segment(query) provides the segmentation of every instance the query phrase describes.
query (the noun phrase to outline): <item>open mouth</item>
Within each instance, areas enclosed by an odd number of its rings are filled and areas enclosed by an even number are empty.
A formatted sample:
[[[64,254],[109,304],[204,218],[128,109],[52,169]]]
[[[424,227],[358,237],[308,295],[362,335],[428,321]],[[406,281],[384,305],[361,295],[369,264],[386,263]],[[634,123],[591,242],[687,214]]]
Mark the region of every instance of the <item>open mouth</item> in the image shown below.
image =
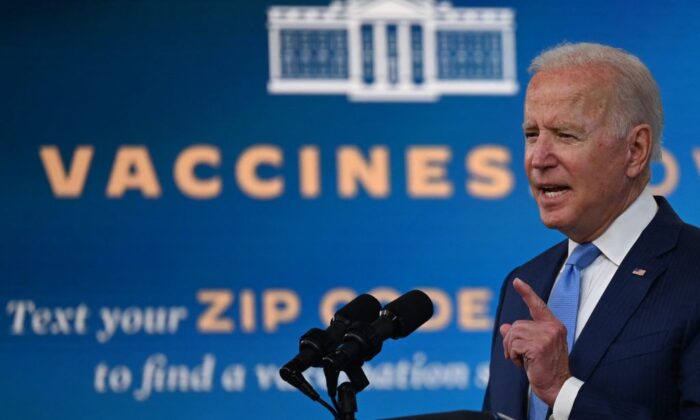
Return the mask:
[[[541,194],[548,198],[555,198],[561,196],[570,190],[570,188],[566,186],[540,186],[538,188]]]

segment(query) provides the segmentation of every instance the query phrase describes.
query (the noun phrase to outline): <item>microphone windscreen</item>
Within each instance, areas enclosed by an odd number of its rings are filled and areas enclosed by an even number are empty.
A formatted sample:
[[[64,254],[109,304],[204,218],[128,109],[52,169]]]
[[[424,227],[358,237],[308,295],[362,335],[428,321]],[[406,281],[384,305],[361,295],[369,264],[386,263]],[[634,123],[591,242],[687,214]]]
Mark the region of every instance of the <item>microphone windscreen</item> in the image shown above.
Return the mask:
[[[381,304],[374,296],[367,294],[361,294],[337,311],[334,316],[334,319],[346,322],[358,322],[356,321],[370,323],[378,318],[381,308]]]
[[[395,322],[396,328],[392,338],[400,338],[405,337],[413,332],[432,317],[433,313],[433,304],[429,297],[423,292],[419,290],[413,290],[408,292],[386,305],[384,310],[391,313],[397,318]]]

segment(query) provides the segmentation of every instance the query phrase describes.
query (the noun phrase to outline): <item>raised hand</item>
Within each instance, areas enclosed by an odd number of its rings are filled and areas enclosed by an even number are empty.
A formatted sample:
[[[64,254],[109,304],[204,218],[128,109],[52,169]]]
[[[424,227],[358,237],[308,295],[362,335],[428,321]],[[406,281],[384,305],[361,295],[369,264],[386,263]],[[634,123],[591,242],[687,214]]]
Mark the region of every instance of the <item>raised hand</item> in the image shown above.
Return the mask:
[[[569,368],[566,327],[555,317],[546,304],[525,282],[516,277],[513,283],[515,290],[522,298],[529,310],[532,320],[518,320],[511,324],[502,324],[499,330],[503,338],[504,356],[516,365],[525,369],[533,392],[548,405],[552,406],[563,384],[571,375]]]

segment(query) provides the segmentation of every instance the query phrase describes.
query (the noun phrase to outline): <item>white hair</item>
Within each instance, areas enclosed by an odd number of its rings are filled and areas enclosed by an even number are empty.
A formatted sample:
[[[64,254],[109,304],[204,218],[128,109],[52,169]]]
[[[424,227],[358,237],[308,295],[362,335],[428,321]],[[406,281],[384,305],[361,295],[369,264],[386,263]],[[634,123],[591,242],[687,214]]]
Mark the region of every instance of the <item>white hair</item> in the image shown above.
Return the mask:
[[[664,116],[659,90],[657,84],[647,67],[635,56],[621,49],[594,43],[563,43],[541,53],[530,64],[529,71],[533,75],[543,71],[560,69],[568,67],[600,64],[609,66],[618,74],[614,84],[616,104],[612,118],[612,123],[617,135],[622,138],[626,136],[630,129],[636,125],[645,123],[650,125],[652,133],[652,159],[656,160],[660,159],[661,151],[661,138]]]

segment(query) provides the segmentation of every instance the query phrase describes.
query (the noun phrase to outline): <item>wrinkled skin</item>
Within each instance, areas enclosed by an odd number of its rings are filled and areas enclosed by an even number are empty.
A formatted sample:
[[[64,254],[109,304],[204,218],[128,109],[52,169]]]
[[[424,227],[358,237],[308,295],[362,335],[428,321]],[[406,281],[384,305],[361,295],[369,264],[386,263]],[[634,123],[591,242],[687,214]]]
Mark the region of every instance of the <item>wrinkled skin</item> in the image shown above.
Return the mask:
[[[539,72],[532,79],[526,92],[524,131],[526,140],[525,151],[525,170],[543,222],[546,226],[560,231],[578,243],[590,242],[600,236],[610,225],[639,195],[649,179],[649,162],[652,145],[652,133],[649,124],[638,124],[630,128],[622,139],[613,127],[611,117],[618,106],[612,93],[617,74],[608,66],[596,64]],[[564,383],[571,375],[569,368],[566,329],[528,285],[517,278],[512,285],[529,308],[533,320],[521,320],[500,326],[505,357],[526,371],[532,391],[547,404],[552,406]]]
[[[548,227],[559,230],[578,243],[589,242],[601,235],[609,226],[634,200],[642,190],[648,178],[648,164],[651,147],[651,128],[645,123],[630,129],[626,138],[619,138],[612,127],[611,118],[616,105],[611,91],[616,75],[603,66],[589,66],[542,72],[535,75],[529,84],[526,96],[524,130],[526,139],[525,152],[525,168],[533,195],[539,208],[542,221]]]
[[[542,301],[530,287],[520,279],[516,279],[513,284],[515,289],[523,299],[528,307],[533,320],[519,320],[511,324],[502,324],[499,331],[503,337],[504,356],[518,366],[525,369],[533,392],[548,405],[552,406],[562,386],[567,379],[572,376],[569,371],[566,329],[551,312],[544,301]]]

